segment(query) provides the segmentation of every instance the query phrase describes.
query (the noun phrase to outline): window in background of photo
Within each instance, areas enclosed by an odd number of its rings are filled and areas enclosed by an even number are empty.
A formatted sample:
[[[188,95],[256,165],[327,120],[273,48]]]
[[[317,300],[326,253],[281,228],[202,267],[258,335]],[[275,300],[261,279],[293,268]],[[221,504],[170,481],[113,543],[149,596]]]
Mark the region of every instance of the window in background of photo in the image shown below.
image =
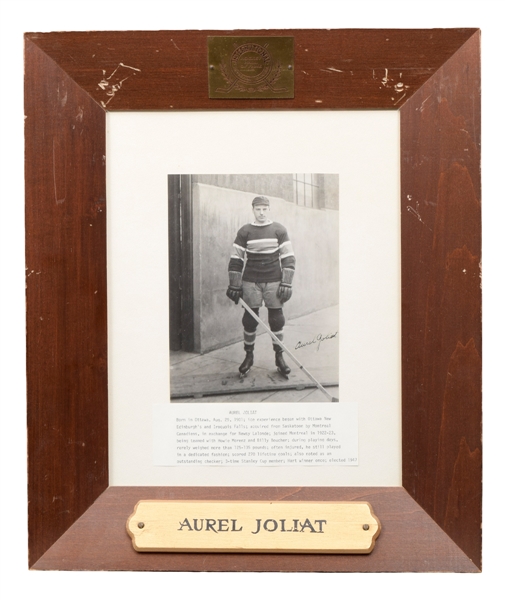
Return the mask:
[[[339,210],[339,174],[297,173],[293,175],[293,196],[292,201],[297,205],[311,208],[322,209],[328,209]]]
[[[294,176],[294,191],[295,203],[301,206],[304,206],[312,208],[316,208],[318,204],[315,204],[316,192],[317,186],[314,174],[295,173]]]

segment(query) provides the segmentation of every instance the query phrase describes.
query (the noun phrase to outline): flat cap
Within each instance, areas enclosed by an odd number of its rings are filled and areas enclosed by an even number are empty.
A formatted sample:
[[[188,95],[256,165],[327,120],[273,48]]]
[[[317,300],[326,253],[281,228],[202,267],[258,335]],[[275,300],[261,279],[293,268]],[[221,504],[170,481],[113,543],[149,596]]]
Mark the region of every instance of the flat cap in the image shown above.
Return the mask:
[[[270,202],[268,198],[264,196],[258,196],[253,199],[252,204],[253,207],[259,205],[263,205],[270,206]]]

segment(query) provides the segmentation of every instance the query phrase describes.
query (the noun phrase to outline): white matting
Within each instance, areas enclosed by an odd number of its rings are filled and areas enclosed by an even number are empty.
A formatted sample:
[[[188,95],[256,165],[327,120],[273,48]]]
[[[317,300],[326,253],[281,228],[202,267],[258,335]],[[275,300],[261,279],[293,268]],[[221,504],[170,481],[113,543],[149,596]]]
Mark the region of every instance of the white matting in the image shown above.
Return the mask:
[[[373,111],[274,112],[270,111],[230,112],[179,111],[175,112],[115,113],[107,114],[109,362],[110,485],[219,485],[390,486],[401,485],[399,167],[399,116],[397,112]],[[156,403],[169,401],[167,173],[284,173],[288,172],[340,173],[340,402],[357,401],[359,405],[359,468],[320,467],[263,469],[255,468],[154,467],[152,453],[152,407]],[[318,243],[316,233],[304,243]],[[289,415],[289,403],[283,407]]]

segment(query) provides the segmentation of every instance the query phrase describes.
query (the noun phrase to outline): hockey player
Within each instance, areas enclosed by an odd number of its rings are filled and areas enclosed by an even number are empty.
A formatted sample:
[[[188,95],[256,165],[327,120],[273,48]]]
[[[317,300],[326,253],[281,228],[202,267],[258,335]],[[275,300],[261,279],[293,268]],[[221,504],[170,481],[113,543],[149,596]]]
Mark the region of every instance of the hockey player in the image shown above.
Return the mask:
[[[286,228],[282,225],[269,219],[270,202],[266,196],[257,196],[252,201],[254,221],[241,227],[236,236],[228,268],[229,274],[229,285],[226,295],[237,304],[240,297],[258,315],[263,302],[268,310],[268,320],[271,331],[282,341],[285,318],[283,312],[283,304],[291,298],[295,264],[295,258]],[[246,375],[253,366],[257,321],[245,310],[243,317],[245,358],[239,369],[241,376]],[[275,364],[279,372],[285,377],[291,372],[284,360],[282,348],[274,342]]]

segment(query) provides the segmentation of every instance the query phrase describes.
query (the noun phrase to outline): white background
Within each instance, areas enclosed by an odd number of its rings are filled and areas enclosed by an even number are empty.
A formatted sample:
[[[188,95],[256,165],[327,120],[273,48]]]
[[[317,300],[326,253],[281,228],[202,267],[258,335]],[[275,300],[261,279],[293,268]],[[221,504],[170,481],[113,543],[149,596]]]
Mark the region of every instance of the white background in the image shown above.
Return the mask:
[[[2,131],[0,168],[2,289],[1,376],[2,542],[0,548],[1,584],[7,598],[36,597],[41,600],[67,598],[111,598],[113,593],[125,599],[163,597],[183,592],[188,598],[246,598],[287,596],[301,599],[316,594],[322,598],[337,596],[359,598],[377,597],[420,599],[429,594],[436,598],[450,595],[462,599],[494,597],[500,591],[498,576],[503,569],[501,514],[503,505],[503,459],[502,436],[504,411],[503,370],[505,333],[503,311],[503,228],[504,214],[503,171],[505,134],[503,120],[503,30],[498,1],[435,0],[419,2],[367,1],[303,1],[205,2],[135,1],[39,2],[1,0],[1,109],[0,114]],[[484,320],[484,457],[484,573],[480,575],[437,574],[379,574],[367,575],[257,574],[31,573],[27,571],[26,532],[26,462],[24,345],[23,133],[22,82],[22,32],[27,31],[138,29],[190,29],[263,28],[384,28],[479,27],[483,30],[483,207],[484,227],[483,250]]]
[[[401,385],[400,331],[399,116],[397,111],[271,111],[233,112],[182,111],[178,112],[109,113],[107,121],[107,187],[109,382],[110,485],[202,485],[212,485],[401,486]],[[340,195],[339,333],[340,379],[339,397],[342,402],[356,401],[359,409],[359,467],[254,468],[154,467],[152,463],[152,406],[169,400],[168,270],[167,173],[223,173],[339,173]],[[301,252],[304,244],[315,243],[315,239],[297,240]],[[277,407],[289,416],[289,402]],[[366,164],[366,178],[361,167]],[[176,138],[177,144],[166,142]]]

